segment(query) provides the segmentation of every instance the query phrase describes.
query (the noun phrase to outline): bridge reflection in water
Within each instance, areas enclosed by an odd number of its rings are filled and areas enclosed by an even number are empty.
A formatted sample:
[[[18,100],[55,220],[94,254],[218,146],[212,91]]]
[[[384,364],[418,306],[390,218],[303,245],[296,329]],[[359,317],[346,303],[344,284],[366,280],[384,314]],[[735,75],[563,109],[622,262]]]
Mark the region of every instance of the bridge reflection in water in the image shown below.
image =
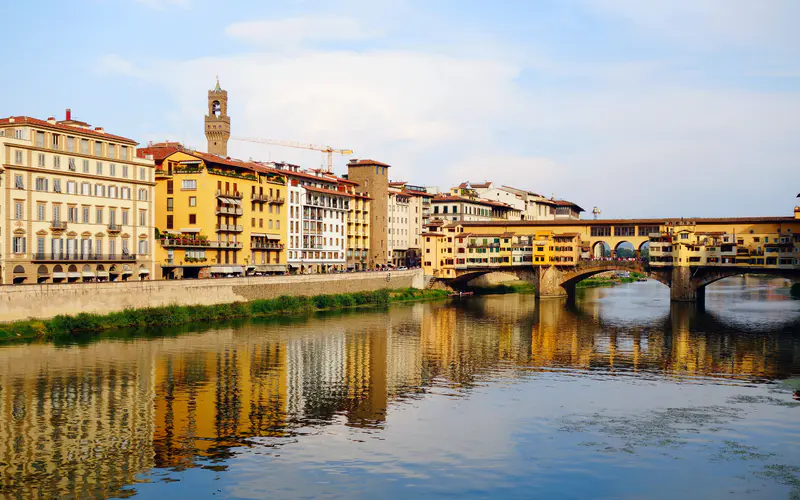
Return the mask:
[[[800,370],[800,342],[790,334],[800,326],[797,321],[781,324],[765,332],[748,332],[686,304],[660,304],[652,315],[637,318],[608,316],[603,300],[579,301],[577,306],[566,306],[560,301],[536,301],[530,295],[476,297],[451,304],[422,304],[393,308],[384,312],[353,312],[306,320],[256,321],[193,334],[126,341],[105,340],[83,346],[32,345],[3,348],[0,357],[0,495],[102,497],[118,494],[123,486],[135,484],[137,475],[155,468],[175,469],[205,465],[234,455],[240,446],[263,446],[293,439],[314,439],[307,430],[338,423],[378,431],[391,423],[391,407],[398,400],[418,398],[437,386],[466,395],[476,383],[499,378],[511,380],[548,370],[591,371],[599,376],[633,375],[656,378],[720,377],[754,381],[783,377]]]

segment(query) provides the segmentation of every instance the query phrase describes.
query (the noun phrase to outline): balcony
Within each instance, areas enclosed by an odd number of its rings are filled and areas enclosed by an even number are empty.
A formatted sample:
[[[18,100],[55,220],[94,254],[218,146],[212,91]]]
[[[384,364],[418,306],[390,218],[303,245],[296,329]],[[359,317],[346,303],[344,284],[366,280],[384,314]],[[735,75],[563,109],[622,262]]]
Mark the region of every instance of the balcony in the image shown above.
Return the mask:
[[[281,243],[275,243],[255,242],[251,242],[251,249],[256,250],[283,250],[285,247],[285,245]]]
[[[67,222],[63,221],[55,220],[56,221],[52,221],[50,225],[50,229],[56,231],[62,231],[66,230],[67,226]]]
[[[111,223],[107,225],[107,231],[110,233],[117,233],[121,232],[122,228],[122,226],[118,224],[114,223]]]
[[[242,193],[238,191],[229,191],[217,190],[216,195],[217,198],[223,197],[226,198],[238,199],[242,199],[243,197]]]
[[[243,216],[243,209],[240,207],[233,207],[217,206],[215,213],[217,215],[222,215]]]
[[[239,233],[243,231],[243,225],[227,224],[216,224],[216,232],[228,232]]]
[[[136,255],[124,254],[110,254],[88,253],[65,253],[34,253],[32,257],[32,261],[37,262],[100,262],[107,262],[112,261],[121,262],[136,261]]]
[[[270,201],[270,197],[267,195],[263,194],[251,193],[251,200],[252,202],[265,203],[269,201]]]
[[[172,238],[168,238],[164,239],[160,239],[158,240],[164,248],[183,248],[206,247],[210,247],[209,241],[205,239]]]
[[[285,202],[285,199],[280,197],[273,197],[269,199],[269,203],[273,204],[277,204],[277,205],[286,203]]]
[[[244,245],[240,242],[218,241],[209,241],[209,247],[219,249],[241,249]]]

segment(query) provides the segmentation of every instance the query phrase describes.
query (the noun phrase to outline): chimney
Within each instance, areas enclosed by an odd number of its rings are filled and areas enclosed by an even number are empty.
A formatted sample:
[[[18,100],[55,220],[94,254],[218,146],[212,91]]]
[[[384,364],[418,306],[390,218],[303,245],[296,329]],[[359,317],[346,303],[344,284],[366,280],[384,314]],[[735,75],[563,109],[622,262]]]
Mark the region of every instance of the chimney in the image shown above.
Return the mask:
[[[95,131],[96,131],[100,133],[104,133],[104,129],[101,127],[95,127]]]
[[[47,118],[47,122],[51,124],[55,124],[56,122],[55,117],[52,116]]]
[[[71,110],[70,108],[66,108],[65,119],[67,121],[71,121]]]

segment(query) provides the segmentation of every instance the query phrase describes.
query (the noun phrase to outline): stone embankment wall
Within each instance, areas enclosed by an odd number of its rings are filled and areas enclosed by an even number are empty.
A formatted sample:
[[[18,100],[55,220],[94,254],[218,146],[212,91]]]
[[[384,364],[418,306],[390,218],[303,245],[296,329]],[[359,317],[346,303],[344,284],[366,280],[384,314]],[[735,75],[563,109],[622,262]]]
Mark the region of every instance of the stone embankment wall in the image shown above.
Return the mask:
[[[73,315],[83,312],[103,314],[130,308],[140,308],[173,305],[208,305],[273,298],[283,295],[295,296],[344,293],[379,290],[385,288],[424,288],[423,269],[405,271],[353,273],[330,275],[277,276],[165,281],[141,281],[106,283],[49,284],[39,285],[0,285],[0,323],[34,318],[45,319],[62,314]]]

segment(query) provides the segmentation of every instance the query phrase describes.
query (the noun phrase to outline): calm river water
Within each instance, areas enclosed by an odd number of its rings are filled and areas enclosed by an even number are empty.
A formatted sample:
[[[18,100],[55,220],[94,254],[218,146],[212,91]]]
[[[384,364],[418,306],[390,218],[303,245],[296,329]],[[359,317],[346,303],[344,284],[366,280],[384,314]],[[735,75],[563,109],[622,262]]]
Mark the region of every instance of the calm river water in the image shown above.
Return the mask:
[[[705,311],[669,303],[667,288],[653,281],[585,291],[572,306],[556,300],[536,302],[531,295],[473,297],[444,302],[394,306],[387,310],[314,315],[308,318],[248,321],[145,334],[124,332],[74,345],[29,345],[0,347],[0,498],[62,497],[213,498],[410,498],[449,496],[457,498],[633,499],[800,498],[800,403],[793,398],[791,377],[800,380],[800,301],[791,301],[784,281],[749,277],[724,280],[709,289]]]

